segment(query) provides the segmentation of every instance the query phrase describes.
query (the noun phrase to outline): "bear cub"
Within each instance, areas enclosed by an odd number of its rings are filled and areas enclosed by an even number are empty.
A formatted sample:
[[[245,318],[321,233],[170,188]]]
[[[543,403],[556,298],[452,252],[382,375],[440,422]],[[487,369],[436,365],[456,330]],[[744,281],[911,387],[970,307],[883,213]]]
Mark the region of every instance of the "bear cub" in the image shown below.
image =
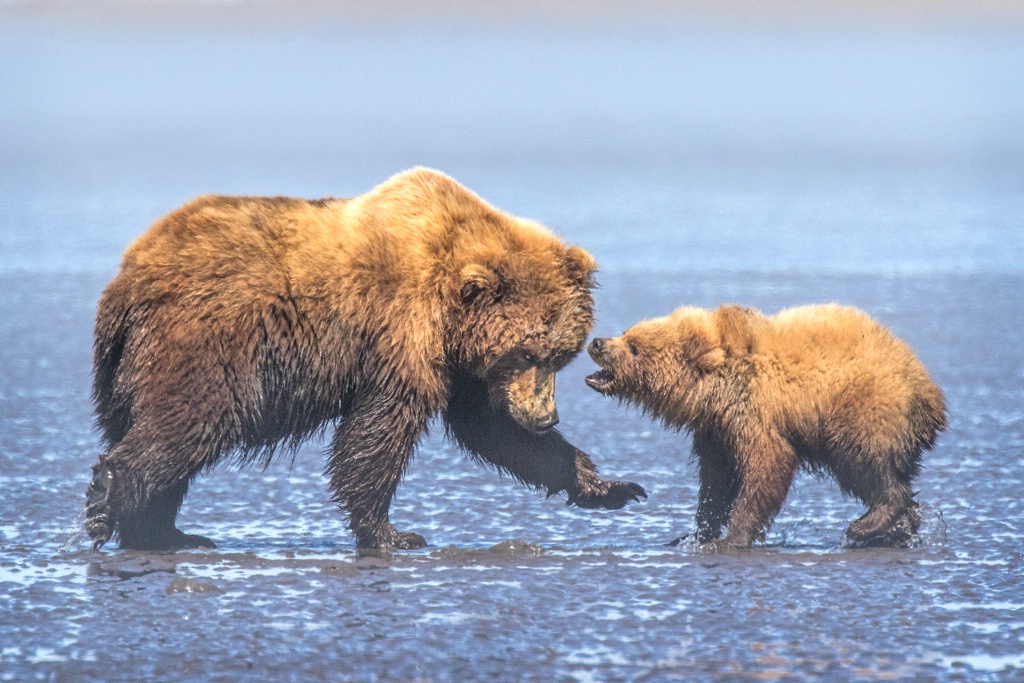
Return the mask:
[[[866,513],[847,527],[847,540],[858,546],[909,546],[920,526],[920,516],[911,485],[920,468],[922,451],[930,449],[948,422],[943,395],[908,346],[860,310],[836,305],[815,305],[789,309],[769,317],[749,308],[727,305],[714,310],[683,307],[666,317],[640,322],[619,337],[593,340],[587,351],[602,369],[585,379],[594,390],[637,405],[670,426],[691,431],[701,485],[696,517],[698,542],[743,547],[761,539],[783,503],[798,467],[832,475],[844,493],[856,496],[869,507]],[[729,528],[726,537],[719,539],[724,524]]]

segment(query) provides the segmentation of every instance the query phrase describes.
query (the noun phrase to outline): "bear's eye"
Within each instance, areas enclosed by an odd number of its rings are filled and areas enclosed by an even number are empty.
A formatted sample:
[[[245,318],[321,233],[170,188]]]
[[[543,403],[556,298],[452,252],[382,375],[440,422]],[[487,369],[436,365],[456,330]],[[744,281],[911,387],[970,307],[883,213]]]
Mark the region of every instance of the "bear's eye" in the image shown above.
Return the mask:
[[[521,357],[523,361],[531,365],[539,365],[540,360],[535,354],[527,350],[521,352]]]
[[[638,347],[636,345],[634,341],[629,341],[628,346],[629,350],[633,356],[637,356],[639,353]]]

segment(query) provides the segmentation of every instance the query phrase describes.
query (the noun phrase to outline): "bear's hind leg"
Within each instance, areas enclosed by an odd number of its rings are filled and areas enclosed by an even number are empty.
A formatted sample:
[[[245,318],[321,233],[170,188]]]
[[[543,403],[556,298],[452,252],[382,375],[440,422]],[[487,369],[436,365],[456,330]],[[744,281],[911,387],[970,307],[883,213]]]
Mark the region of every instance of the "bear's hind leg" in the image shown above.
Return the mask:
[[[119,530],[120,543],[121,547],[145,550],[170,550],[194,548],[216,548],[215,543],[206,537],[182,532],[175,525],[176,516],[187,492],[189,482],[185,480],[177,483],[165,491],[151,495],[146,505],[132,518],[123,522]]]
[[[125,439],[114,446],[93,469],[94,476],[87,490],[87,515],[85,526],[97,549],[117,534],[120,548],[146,550],[171,550],[196,547],[215,547],[212,541],[201,536],[185,534],[175,527],[175,519],[191,479],[202,467],[192,462],[182,463],[173,455],[177,450],[143,445],[137,433],[129,432]]]
[[[93,548],[98,549],[111,539],[115,531],[114,514],[111,508],[112,476],[102,460],[93,467],[93,477],[86,491],[86,519],[84,524],[87,532],[93,541]]]
[[[905,547],[912,543],[920,525],[921,518],[911,487],[911,478],[916,469],[917,459],[887,455],[876,457],[844,458],[833,467],[834,476],[843,491],[851,493],[868,505],[867,512],[848,526],[846,536],[852,543],[862,546],[882,546]],[[898,463],[910,463],[910,467],[898,468]]]

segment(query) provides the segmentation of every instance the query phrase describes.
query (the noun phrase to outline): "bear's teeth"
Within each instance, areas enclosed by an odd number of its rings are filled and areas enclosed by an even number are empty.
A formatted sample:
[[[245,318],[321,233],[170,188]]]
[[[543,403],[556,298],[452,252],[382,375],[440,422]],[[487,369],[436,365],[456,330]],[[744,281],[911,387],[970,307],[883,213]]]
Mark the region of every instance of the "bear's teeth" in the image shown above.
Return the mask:
[[[607,386],[613,380],[613,374],[609,371],[603,369],[592,374],[585,378],[585,382],[592,388],[599,390]]]

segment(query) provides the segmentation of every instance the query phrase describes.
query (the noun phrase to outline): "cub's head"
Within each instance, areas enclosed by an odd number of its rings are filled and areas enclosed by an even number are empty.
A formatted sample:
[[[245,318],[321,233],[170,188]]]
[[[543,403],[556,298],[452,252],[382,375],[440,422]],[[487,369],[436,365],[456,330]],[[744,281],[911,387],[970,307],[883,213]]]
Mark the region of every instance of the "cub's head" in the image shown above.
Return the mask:
[[[722,312],[695,308],[680,308],[668,316],[640,322],[617,338],[594,338],[587,351],[601,369],[586,378],[586,383],[597,392],[628,401],[676,426],[683,426],[697,419],[699,410],[726,360],[726,341],[722,333]],[[745,310],[730,306],[742,316]]]
[[[455,370],[486,381],[491,408],[506,411],[520,426],[534,432],[545,432],[559,422],[555,399],[555,374],[580,353],[593,326],[593,273],[597,265],[592,257],[580,247],[568,246],[545,229],[531,222],[492,213],[488,218],[489,226],[468,226],[456,251],[462,257],[451,277],[449,328],[445,334],[449,344],[448,357]]]

